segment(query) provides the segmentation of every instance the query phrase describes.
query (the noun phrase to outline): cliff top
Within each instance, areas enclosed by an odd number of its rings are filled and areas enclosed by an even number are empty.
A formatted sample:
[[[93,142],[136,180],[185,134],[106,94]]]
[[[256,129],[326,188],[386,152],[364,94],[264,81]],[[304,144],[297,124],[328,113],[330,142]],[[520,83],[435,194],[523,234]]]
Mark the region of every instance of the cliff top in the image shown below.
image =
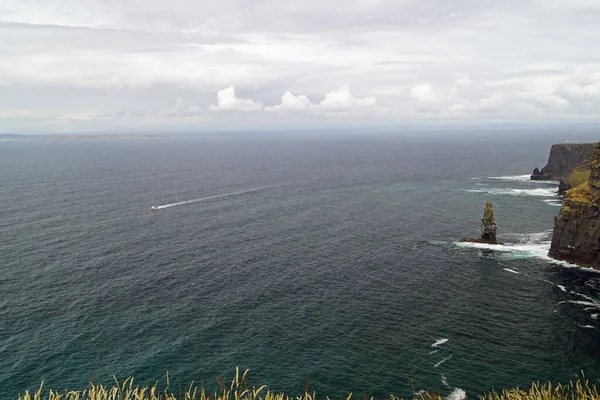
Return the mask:
[[[588,180],[576,187],[565,192],[565,199],[576,202],[585,203],[600,204],[600,143],[598,143],[595,148],[589,161],[590,164],[584,163],[583,168],[589,164],[590,170],[590,171]]]

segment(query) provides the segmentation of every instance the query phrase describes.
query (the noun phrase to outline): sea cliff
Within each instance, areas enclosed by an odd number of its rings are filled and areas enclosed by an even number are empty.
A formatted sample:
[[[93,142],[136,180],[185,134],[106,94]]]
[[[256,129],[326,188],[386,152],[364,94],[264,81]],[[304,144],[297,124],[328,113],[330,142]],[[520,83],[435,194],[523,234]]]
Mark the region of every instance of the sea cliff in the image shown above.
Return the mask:
[[[597,143],[586,143],[584,144],[556,144],[552,145],[547,165],[540,170],[535,168],[531,177],[532,180],[562,180],[566,181],[575,168],[590,158]]]
[[[564,193],[564,201],[559,214],[555,219],[553,237],[549,253],[550,257],[593,268],[600,270],[600,144],[596,144],[590,163],[590,173],[588,181]]]

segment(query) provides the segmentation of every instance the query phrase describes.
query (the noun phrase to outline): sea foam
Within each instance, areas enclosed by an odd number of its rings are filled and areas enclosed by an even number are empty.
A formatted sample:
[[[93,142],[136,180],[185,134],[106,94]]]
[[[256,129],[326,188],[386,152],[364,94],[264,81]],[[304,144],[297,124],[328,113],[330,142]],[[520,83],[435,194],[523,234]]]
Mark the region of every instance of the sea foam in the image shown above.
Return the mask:
[[[466,393],[463,389],[457,388],[456,387],[446,398],[446,400],[462,400],[466,399]]]
[[[481,189],[468,189],[467,192],[476,193],[485,193],[493,195],[500,195],[523,196],[546,197],[557,197],[556,188],[542,188],[528,189],[506,188],[483,188]]]

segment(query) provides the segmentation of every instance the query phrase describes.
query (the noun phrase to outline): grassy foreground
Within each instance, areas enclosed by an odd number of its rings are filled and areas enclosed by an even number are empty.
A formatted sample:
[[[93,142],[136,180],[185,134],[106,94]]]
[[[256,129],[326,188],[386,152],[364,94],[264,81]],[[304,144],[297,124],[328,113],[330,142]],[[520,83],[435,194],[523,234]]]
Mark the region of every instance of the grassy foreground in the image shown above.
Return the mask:
[[[206,392],[204,388],[193,384],[186,388],[170,389],[167,374],[167,388],[162,391],[158,389],[158,383],[151,387],[134,385],[134,378],[128,378],[121,383],[116,380],[113,386],[107,387],[90,383],[88,388],[82,391],[67,391],[60,392],[52,390],[45,391],[42,384],[35,393],[26,392],[18,397],[19,400],[316,400],[316,393],[308,393],[308,387],[302,396],[291,397],[281,393],[276,393],[266,390],[266,386],[248,388],[247,377],[248,370],[240,377],[236,367],[236,375],[230,385],[226,385],[222,378],[218,379],[220,389],[215,393]],[[504,389],[499,392],[493,391],[477,396],[481,400],[572,400],[578,399],[587,400],[600,400],[600,395],[595,383],[590,384],[584,376],[564,385],[560,384],[554,386],[550,383],[532,383],[531,387],[524,389],[516,388]],[[438,393],[429,393],[415,393],[413,399],[418,400],[438,400],[445,399]],[[462,396],[449,395],[448,400],[462,400]],[[389,400],[402,400],[401,397],[390,395]],[[345,400],[351,400],[354,394],[350,393]],[[368,400],[365,395],[361,400]],[[355,396],[358,400],[362,396]],[[330,400],[328,396],[324,400]]]

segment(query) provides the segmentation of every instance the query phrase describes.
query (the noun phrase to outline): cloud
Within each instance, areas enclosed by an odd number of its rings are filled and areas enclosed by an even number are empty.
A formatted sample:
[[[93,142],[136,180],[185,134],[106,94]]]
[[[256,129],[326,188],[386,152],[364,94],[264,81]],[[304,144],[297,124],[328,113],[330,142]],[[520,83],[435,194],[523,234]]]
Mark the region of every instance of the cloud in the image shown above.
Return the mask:
[[[413,110],[419,113],[432,113],[439,112],[445,109],[449,109],[452,103],[455,99],[457,95],[457,88],[453,86],[446,89],[437,89],[430,82],[425,82],[414,86],[410,90],[410,94]],[[456,110],[456,105],[454,107]]]
[[[440,101],[440,96],[433,87],[430,83],[427,82],[413,86],[410,90],[410,92],[412,99],[418,102],[429,103],[434,103]]]
[[[352,95],[348,85],[344,85],[337,90],[332,91],[326,94],[324,99],[320,102],[320,106],[323,110],[332,111],[344,111],[359,107],[373,107],[376,103],[376,99],[371,96],[363,98],[359,98]]]
[[[302,95],[294,96],[289,90],[282,95],[280,104],[268,107],[266,107],[266,111],[298,111],[307,110],[314,106],[311,102],[306,95]]]
[[[259,102],[250,99],[238,98],[235,92],[235,88],[232,86],[218,91],[217,96],[217,105],[211,105],[210,109],[214,111],[229,111],[233,110],[240,111],[259,111],[263,109],[263,105]]]
[[[423,2],[388,0],[347,0],[342,13],[336,3],[313,0],[298,2],[232,0],[207,4],[185,0],[146,3],[140,8],[140,0],[120,0],[118,8],[103,0],[24,1],[0,1],[0,117],[0,133],[22,125],[30,129],[88,129],[95,123],[105,128],[143,126],[169,127],[194,123],[199,120],[231,128],[271,126],[278,121],[314,126],[323,123],[383,124],[428,123],[436,120],[482,122],[489,120],[551,122],[599,120],[600,98],[600,53],[591,51],[600,41],[600,2],[593,0],[516,1],[432,0]],[[103,116],[102,120],[65,117],[54,124],[38,123],[60,116],[87,116]],[[258,111],[263,110],[286,114],[286,118],[273,118],[273,113],[243,112],[223,114],[217,110]],[[245,93],[237,97],[234,87]]]

